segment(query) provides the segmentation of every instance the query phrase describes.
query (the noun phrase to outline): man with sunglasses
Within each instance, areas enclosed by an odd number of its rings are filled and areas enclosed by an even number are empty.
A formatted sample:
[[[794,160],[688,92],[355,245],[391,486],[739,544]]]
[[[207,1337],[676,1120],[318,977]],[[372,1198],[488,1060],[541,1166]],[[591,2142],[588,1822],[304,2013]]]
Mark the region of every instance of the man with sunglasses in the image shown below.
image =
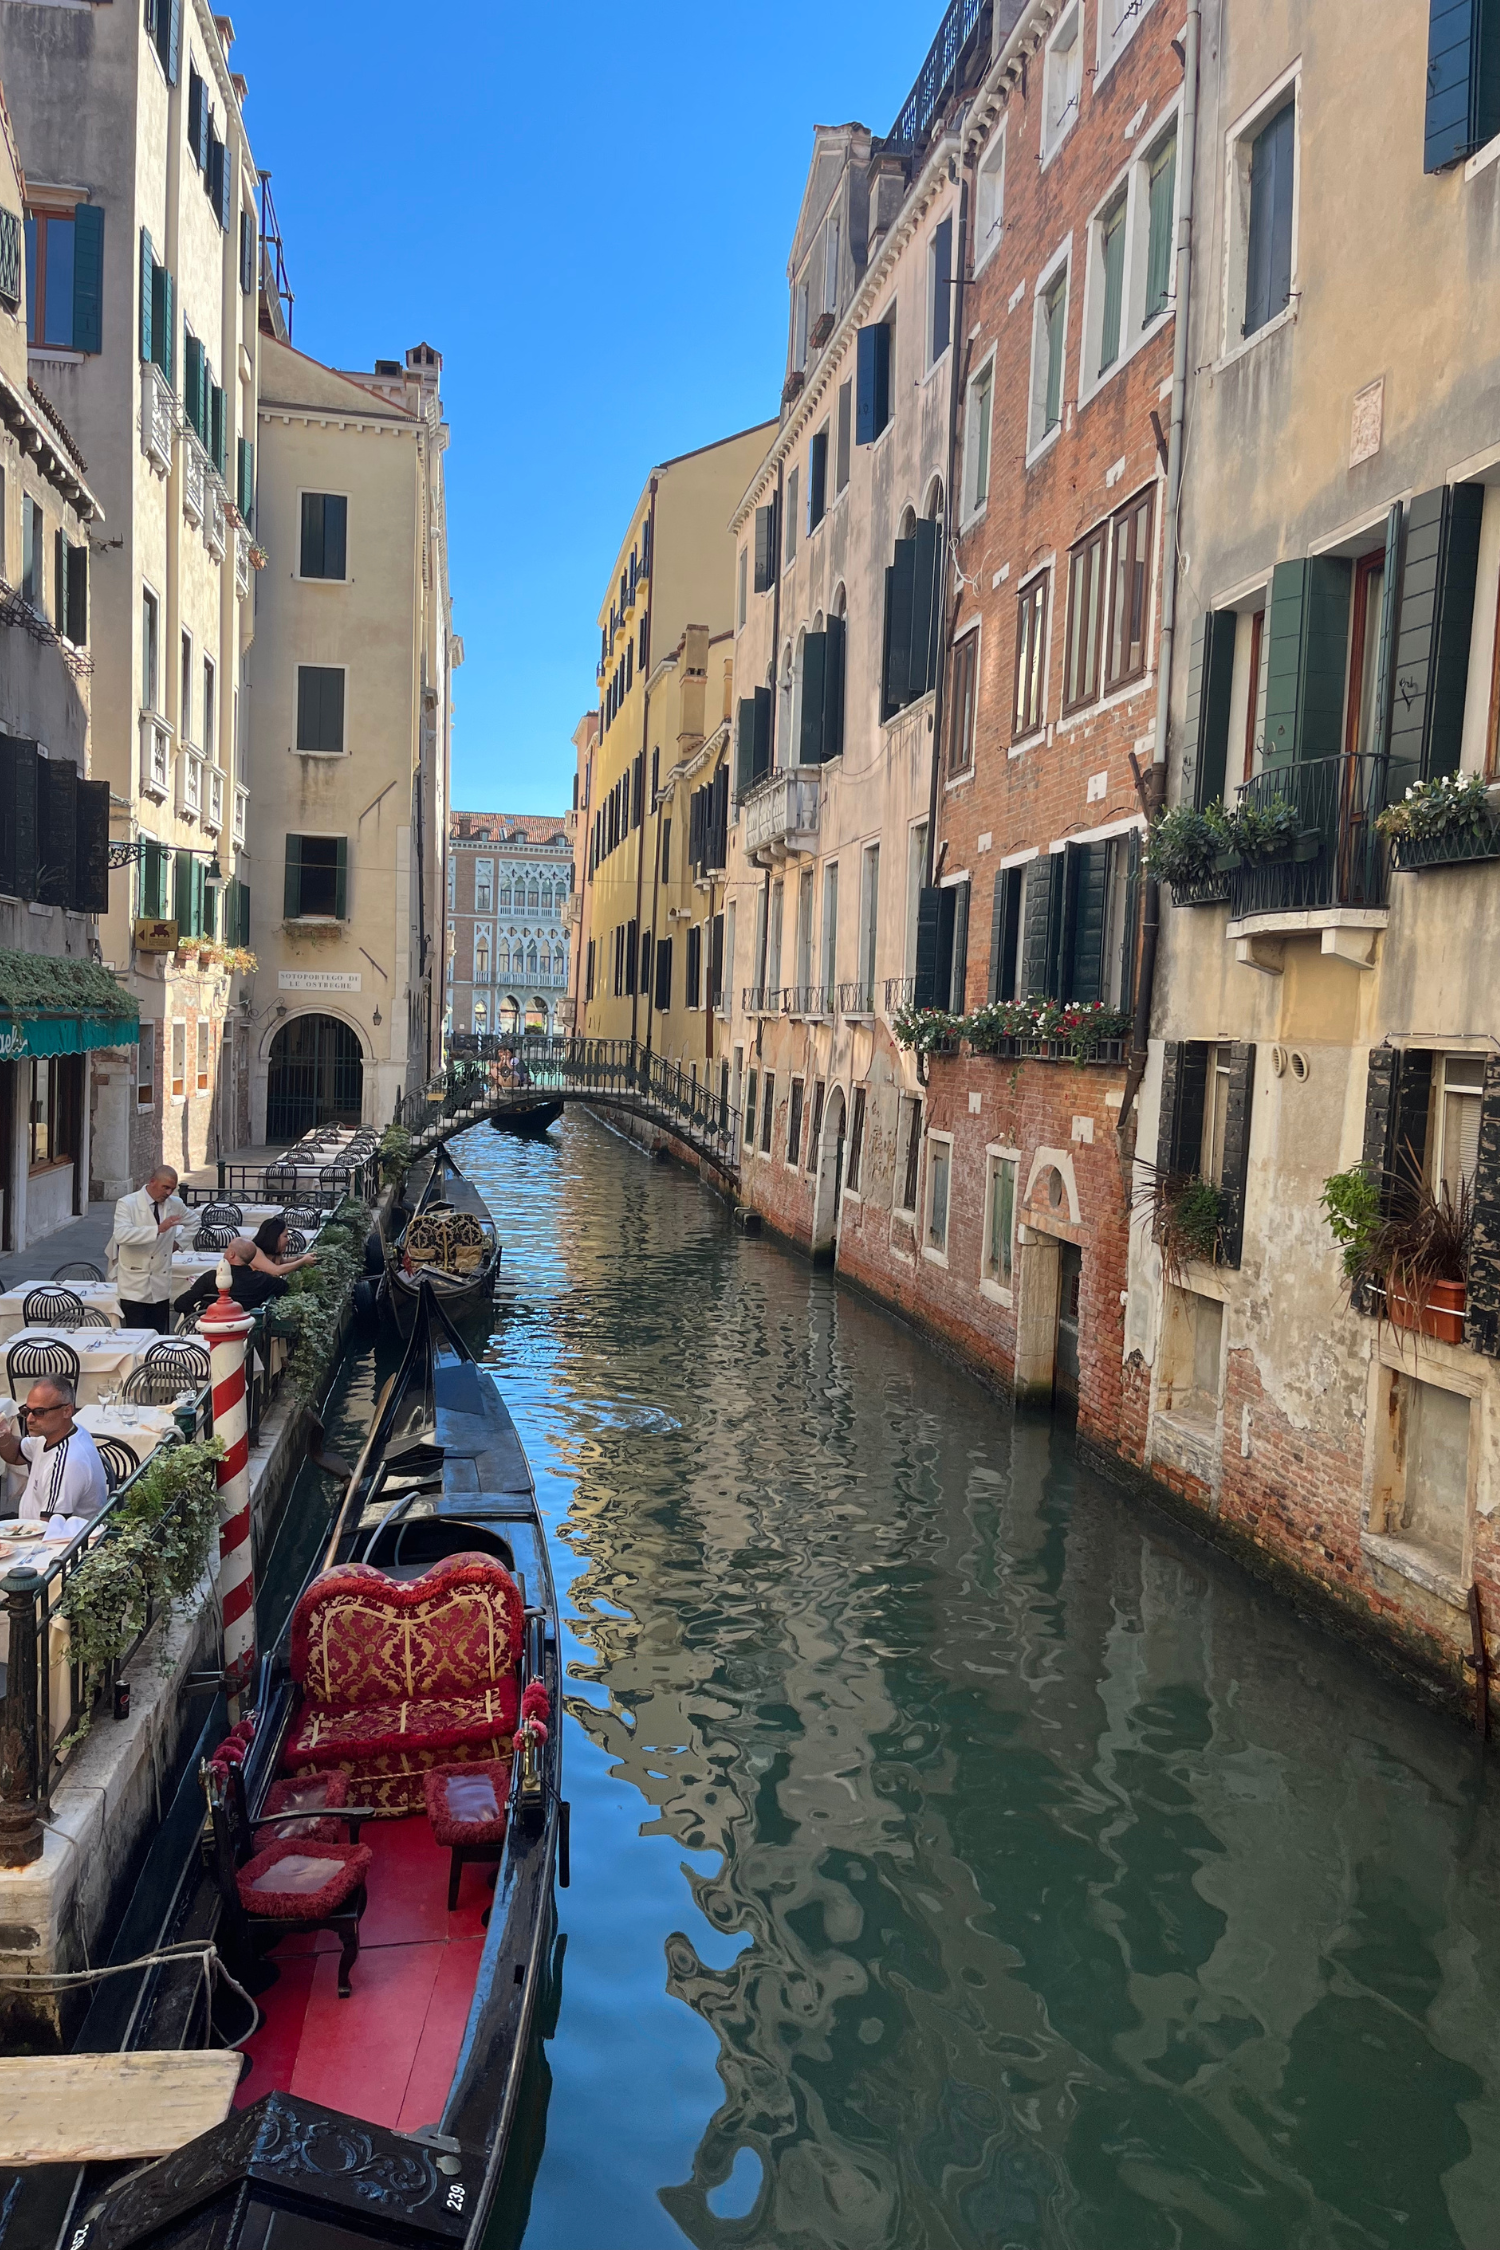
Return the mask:
[[[33,1382],[24,1407],[17,1410],[24,1434],[12,1429],[8,1414],[0,1422],[0,1458],[11,1465],[30,1464],[30,1472],[18,1512],[21,1519],[30,1521],[57,1516],[92,1517],[104,1504],[109,1494],[103,1463],[91,1435],[75,1423],[76,1396],[73,1384],[64,1378],[44,1376]],[[12,1404],[5,1400],[1,1412]]]

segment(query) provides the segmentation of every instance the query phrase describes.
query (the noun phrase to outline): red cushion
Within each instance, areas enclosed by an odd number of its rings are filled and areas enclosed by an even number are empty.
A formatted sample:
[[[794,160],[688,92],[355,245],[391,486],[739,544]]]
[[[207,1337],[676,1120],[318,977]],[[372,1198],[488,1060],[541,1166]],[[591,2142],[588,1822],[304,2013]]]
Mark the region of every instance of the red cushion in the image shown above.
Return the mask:
[[[343,1770],[353,1772],[352,1786],[360,1804],[371,1808],[386,1818],[422,1813],[425,1807],[424,1776],[437,1762],[452,1764],[501,1760],[509,1754],[510,1738],[493,1737],[486,1741],[459,1747],[441,1754],[416,1750],[364,1758]]]
[[[447,1557],[412,1581],[398,1582],[365,1564],[323,1572],[301,1595],[292,1619],[292,1671],[309,1703],[347,1708],[380,1706],[412,1699],[463,1696],[492,1685],[510,1671],[519,1658],[524,1623],[523,1604],[514,1579],[495,1558],[471,1553]]]
[[[369,1847],[327,1842],[278,1841],[269,1845],[239,1869],[236,1880],[241,1904],[249,1914],[279,1919],[315,1921],[337,1911],[361,1884],[374,1857]]]
[[[446,1848],[467,1844],[501,1844],[506,1832],[511,1769],[509,1760],[491,1760],[429,1769],[423,1777],[426,1810],[436,1843]]]
[[[269,1791],[257,1823],[256,1843],[261,1847],[280,1839],[306,1844],[318,1841],[344,1841],[347,1837],[347,1823],[336,1818],[291,1820],[282,1825],[273,1819],[276,1814],[327,1809],[331,1814],[349,1802],[349,1778],[343,1771],[331,1770],[278,1780]]]
[[[369,1759],[424,1752],[423,1766],[462,1746],[486,1743],[513,1735],[518,1713],[518,1689],[513,1675],[478,1693],[463,1697],[418,1699],[371,1708],[305,1704],[287,1742],[282,1765],[288,1772],[338,1766],[358,1776]]]

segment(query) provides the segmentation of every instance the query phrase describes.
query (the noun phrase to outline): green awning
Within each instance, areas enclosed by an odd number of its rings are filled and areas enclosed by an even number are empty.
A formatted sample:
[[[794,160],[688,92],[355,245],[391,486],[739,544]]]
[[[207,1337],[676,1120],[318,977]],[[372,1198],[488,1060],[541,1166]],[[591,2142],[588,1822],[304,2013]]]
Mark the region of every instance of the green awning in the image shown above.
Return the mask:
[[[24,1014],[0,1013],[0,1061],[12,1061],[133,1044],[139,1037],[138,1013],[125,1015],[93,1011],[68,1014],[48,1011]]]

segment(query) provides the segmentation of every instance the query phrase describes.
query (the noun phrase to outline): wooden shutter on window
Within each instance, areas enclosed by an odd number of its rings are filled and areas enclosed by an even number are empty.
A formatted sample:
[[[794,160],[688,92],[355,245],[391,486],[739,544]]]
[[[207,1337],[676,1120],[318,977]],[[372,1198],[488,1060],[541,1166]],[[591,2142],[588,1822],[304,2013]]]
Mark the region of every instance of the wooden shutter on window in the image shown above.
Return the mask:
[[[203,145],[205,119],[204,98],[204,84],[196,69],[190,66],[187,129],[188,145],[195,162],[201,170],[204,152]]]
[[[941,578],[942,544],[939,524],[923,518],[915,527],[912,573],[912,626],[905,698],[913,700],[930,691],[936,684],[938,645],[941,621]]]
[[[1211,1050],[1207,1042],[1164,1042],[1162,1087],[1156,1164],[1162,1173],[1176,1176],[1196,1176],[1200,1171],[1208,1066]]]
[[[1337,755],[1341,752],[1352,564],[1339,557],[1312,557],[1277,563],[1273,574],[1268,625],[1270,631],[1263,762],[1266,767]]]
[[[736,716],[736,754],[735,787],[736,795],[742,797],[747,794],[754,778],[755,730],[756,710],[753,696],[739,698]]]
[[[28,902],[37,897],[37,770],[40,762],[35,741],[0,735],[0,892]]]
[[[1500,1056],[1493,1053],[1486,1057],[1477,1157],[1473,1185],[1474,1227],[1467,1272],[1466,1342],[1473,1348],[1500,1358]]]
[[[662,938],[656,945],[655,1008],[661,1012],[668,1012],[671,1007],[672,963],[673,942],[671,938]]]
[[[1414,780],[1455,771],[1459,765],[1484,488],[1476,483],[1440,488],[1413,498],[1407,513],[1394,670],[1389,787],[1393,797]]]
[[[152,335],[154,292],[153,274],[154,258],[151,236],[143,227],[140,231],[139,317],[140,326],[139,355],[143,363],[153,360]]]
[[[347,837],[338,837],[335,844],[335,897],[334,910],[335,918],[341,921],[348,919],[348,848]]]
[[[913,1003],[917,1008],[940,1005],[937,995],[937,976],[940,916],[942,893],[934,887],[923,887],[919,893],[917,918]]]
[[[288,920],[298,917],[302,910],[302,836],[288,834],[286,838],[284,901],[284,915]]]
[[[102,347],[102,304],[104,211],[98,206],[80,203],[75,212],[74,239],[73,348],[86,353],[98,353]]]
[[[184,409],[190,424],[201,439],[203,426],[204,352],[201,341],[190,333],[186,333],[184,343]]]
[[[995,877],[992,907],[990,956],[986,999],[992,1002],[1015,999],[1016,970],[1020,939],[1019,921],[1024,870],[1019,867],[998,870]]]
[[[806,764],[820,763],[823,755],[826,683],[826,634],[809,632],[803,638],[800,730],[797,752],[798,763]]]
[[[1056,997],[1056,956],[1054,902],[1060,916],[1062,855],[1043,854],[1029,865],[1027,874],[1019,998]]]
[[[1063,943],[1058,998],[1089,1004],[1102,998],[1104,987],[1104,941],[1107,910],[1108,843],[1068,845],[1064,856]]]
[[[38,878],[36,896],[41,903],[67,908],[72,904],[76,888],[78,768],[72,762],[56,758],[37,761]]]
[[[939,223],[934,235],[934,292],[931,359],[935,362],[947,348],[951,337],[952,291],[950,286],[952,259],[952,219],[946,218]]]
[[[907,701],[912,659],[916,543],[914,539],[896,541],[893,564],[885,571],[885,607],[881,718],[888,718]]]
[[[225,393],[221,386],[213,385],[210,392],[209,413],[209,450],[215,467],[222,478],[225,472],[226,448],[225,419]]]
[[[1383,1207],[1394,1210],[1410,1205],[1424,1166],[1434,1058],[1431,1051],[1417,1048],[1397,1049],[1387,1044],[1372,1048],[1368,1062],[1362,1162],[1380,1177]]]
[[[236,504],[247,525],[252,521],[254,494],[254,448],[252,442],[240,437],[237,442]]]
[[[971,885],[965,882],[947,887],[943,895],[952,901],[951,920],[948,936],[948,1006],[954,1014],[962,1014],[965,1007],[968,929]]]
[[[1429,175],[1462,160],[1500,132],[1500,40],[1492,11],[1483,0],[1430,0],[1423,162]]]
[[[323,500],[323,575],[332,580],[343,580],[346,575],[347,524],[347,497],[343,495],[324,495]]]
[[[890,332],[887,324],[861,327],[856,338],[856,394],[855,439],[859,445],[873,443],[889,420],[889,352]]]
[[[1225,797],[1230,705],[1237,617],[1234,611],[1206,611],[1195,622],[1192,638],[1186,716],[1187,769],[1183,780],[1191,780],[1194,806],[1200,809]]]
[[[1399,617],[1400,584],[1404,560],[1404,506],[1398,499],[1388,512],[1385,538],[1381,606],[1377,650],[1371,752],[1377,758],[1388,756],[1391,740],[1392,710]],[[1390,802],[1390,768],[1386,768],[1386,796]]]
[[[709,990],[706,1004],[717,1009],[722,999],[724,944],[724,916],[722,912],[714,915],[710,925],[709,956]]]
[[[758,593],[768,592],[774,582],[776,557],[776,508],[772,503],[757,508],[755,518],[754,547],[754,590]]]
[[[66,635],[77,645],[82,646],[88,640],[88,563],[89,551],[86,543],[68,544],[66,558]]]
[[[79,911],[102,916],[109,907],[109,783],[102,781],[78,780],[76,792],[75,888],[70,904]]]
[[[1227,1267],[1238,1268],[1242,1257],[1245,1202],[1248,1170],[1255,1057],[1256,1049],[1252,1043],[1236,1042],[1231,1044],[1224,1133],[1221,1184],[1225,1200],[1225,1210],[1220,1229],[1220,1258]]]
[[[185,937],[195,934],[192,912],[192,857],[186,850],[176,850],[173,855],[173,875],[172,879],[173,915],[178,925],[179,937]]]

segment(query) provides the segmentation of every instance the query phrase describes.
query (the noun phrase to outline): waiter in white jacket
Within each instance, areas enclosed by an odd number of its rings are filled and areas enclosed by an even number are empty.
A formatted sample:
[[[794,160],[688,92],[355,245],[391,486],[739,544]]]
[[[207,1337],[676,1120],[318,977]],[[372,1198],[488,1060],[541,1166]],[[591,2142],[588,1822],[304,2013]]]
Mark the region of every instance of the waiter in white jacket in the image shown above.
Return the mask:
[[[123,1322],[126,1327],[150,1328],[166,1334],[170,1331],[171,1267],[178,1229],[190,1219],[189,1210],[177,1194],[178,1174],[168,1166],[159,1167],[142,1188],[118,1200],[110,1249],[114,1251]]]

